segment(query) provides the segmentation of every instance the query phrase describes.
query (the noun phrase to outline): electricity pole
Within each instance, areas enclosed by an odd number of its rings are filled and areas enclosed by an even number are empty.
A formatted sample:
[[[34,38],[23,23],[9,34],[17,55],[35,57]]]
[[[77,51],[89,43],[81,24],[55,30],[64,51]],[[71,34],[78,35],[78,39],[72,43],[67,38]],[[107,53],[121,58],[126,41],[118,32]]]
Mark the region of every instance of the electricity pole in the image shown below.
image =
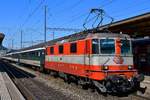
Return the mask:
[[[46,44],[46,36],[47,30],[46,32],[47,28],[47,6],[45,4],[44,9],[44,41]]]
[[[21,41],[20,41],[21,43],[21,50],[23,45],[22,44],[23,43],[22,39],[22,35],[23,31],[21,29]]]
[[[14,47],[14,40],[12,38],[12,50]]]
[[[54,36],[52,36],[54,41],[55,37],[55,34],[54,31],[52,35]]]

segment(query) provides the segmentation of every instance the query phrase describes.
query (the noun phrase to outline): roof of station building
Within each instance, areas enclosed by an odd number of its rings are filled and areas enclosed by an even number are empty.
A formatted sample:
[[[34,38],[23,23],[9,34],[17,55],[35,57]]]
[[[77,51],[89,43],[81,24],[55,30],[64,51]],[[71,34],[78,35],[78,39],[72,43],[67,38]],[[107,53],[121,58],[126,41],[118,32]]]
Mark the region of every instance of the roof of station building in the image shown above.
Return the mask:
[[[119,32],[127,33],[131,36],[137,37],[141,36],[139,37],[150,36],[150,12],[146,13],[132,17],[118,21],[115,22],[110,25],[108,29],[108,24],[106,25],[104,25],[98,28],[101,30],[102,30],[106,28],[112,32],[116,32],[114,33]]]

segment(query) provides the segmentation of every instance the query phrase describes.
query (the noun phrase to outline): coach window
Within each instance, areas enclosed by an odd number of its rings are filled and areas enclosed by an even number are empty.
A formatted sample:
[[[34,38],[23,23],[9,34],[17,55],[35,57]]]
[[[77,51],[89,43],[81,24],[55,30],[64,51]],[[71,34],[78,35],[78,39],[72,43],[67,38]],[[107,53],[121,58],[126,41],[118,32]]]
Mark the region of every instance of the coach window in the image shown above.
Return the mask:
[[[77,51],[77,43],[71,43],[70,48],[70,52],[72,53],[76,53]]]
[[[63,54],[63,45],[60,45],[59,48],[59,54]]]
[[[38,51],[38,55],[40,58],[41,53],[42,52]]]
[[[50,47],[50,54],[54,54],[54,47]]]
[[[99,40],[97,39],[93,39],[92,42],[92,53],[95,54],[99,54]]]

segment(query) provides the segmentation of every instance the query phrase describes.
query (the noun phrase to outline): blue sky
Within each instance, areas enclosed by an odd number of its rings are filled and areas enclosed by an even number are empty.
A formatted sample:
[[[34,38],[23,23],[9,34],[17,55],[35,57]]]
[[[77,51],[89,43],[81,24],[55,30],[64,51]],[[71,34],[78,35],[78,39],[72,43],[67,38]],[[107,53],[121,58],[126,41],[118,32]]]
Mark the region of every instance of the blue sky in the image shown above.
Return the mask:
[[[23,31],[23,45],[26,46],[32,45],[32,43],[37,43],[44,39],[43,27],[44,23],[44,5],[47,5],[47,27],[51,27],[76,28],[83,29],[83,24],[91,8],[103,8],[108,15],[114,18],[114,21],[116,21],[130,17],[138,15],[145,13],[150,12],[150,0],[46,0],[42,3],[40,3],[44,0],[1,0],[0,5],[0,24],[0,32],[2,32],[5,34],[5,38],[3,42],[4,47],[12,48],[12,39],[14,44],[14,48],[19,48],[20,46],[20,34],[21,28]],[[59,32],[55,31],[55,38],[57,38],[66,35],[72,34],[74,32]],[[51,40],[52,38],[52,32],[54,31],[47,30],[47,40]]]

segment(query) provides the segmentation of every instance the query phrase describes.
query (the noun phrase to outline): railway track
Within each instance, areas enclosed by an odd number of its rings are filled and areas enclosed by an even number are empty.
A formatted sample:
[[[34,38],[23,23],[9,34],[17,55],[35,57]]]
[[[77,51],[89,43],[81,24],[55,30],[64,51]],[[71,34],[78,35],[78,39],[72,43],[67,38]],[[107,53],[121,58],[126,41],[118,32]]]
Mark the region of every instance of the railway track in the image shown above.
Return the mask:
[[[72,98],[75,100],[81,99],[86,100],[92,100],[90,99],[95,100],[150,100],[149,98],[143,97],[139,95],[133,94],[132,94],[125,96],[125,94],[122,96],[117,96],[109,95],[105,96],[97,93],[98,92],[91,92],[90,88],[89,90],[84,90],[79,87],[81,86],[77,86],[74,84],[68,84],[63,82],[62,79],[58,78],[57,79],[52,77],[52,76],[47,75],[49,74],[39,73],[38,71],[38,73],[34,70],[24,67],[21,67],[21,69],[33,74],[36,76],[41,77],[39,80],[41,81],[41,80],[45,82],[45,85],[46,83],[49,87],[53,87],[52,88],[57,90],[63,92],[63,94],[66,94],[71,96],[71,99],[73,95],[74,97]],[[79,96],[75,99],[74,98],[75,97],[77,96]]]
[[[64,95],[51,88],[49,88],[43,84],[38,81],[37,82],[34,78],[35,76],[28,73],[24,71],[12,66],[12,65],[9,64],[4,62],[0,62],[3,68],[8,74],[13,81],[16,85],[27,100],[59,100],[57,99],[62,98],[62,100],[64,100],[67,98]],[[53,98],[55,99],[52,99]]]
[[[23,85],[23,81],[22,81],[16,77],[19,77],[17,75],[19,74],[15,72],[17,71],[13,72],[15,71],[11,69],[11,71],[9,67],[7,67],[9,66],[3,63],[0,64],[2,65],[4,70],[6,71],[13,81],[17,86],[21,92],[25,97],[26,99],[31,100],[35,99],[35,95],[34,97],[30,91],[28,91],[28,89]],[[18,75],[21,77],[22,77],[22,74]],[[28,77],[23,77],[26,78]],[[14,75],[14,73],[15,73],[15,74]]]

